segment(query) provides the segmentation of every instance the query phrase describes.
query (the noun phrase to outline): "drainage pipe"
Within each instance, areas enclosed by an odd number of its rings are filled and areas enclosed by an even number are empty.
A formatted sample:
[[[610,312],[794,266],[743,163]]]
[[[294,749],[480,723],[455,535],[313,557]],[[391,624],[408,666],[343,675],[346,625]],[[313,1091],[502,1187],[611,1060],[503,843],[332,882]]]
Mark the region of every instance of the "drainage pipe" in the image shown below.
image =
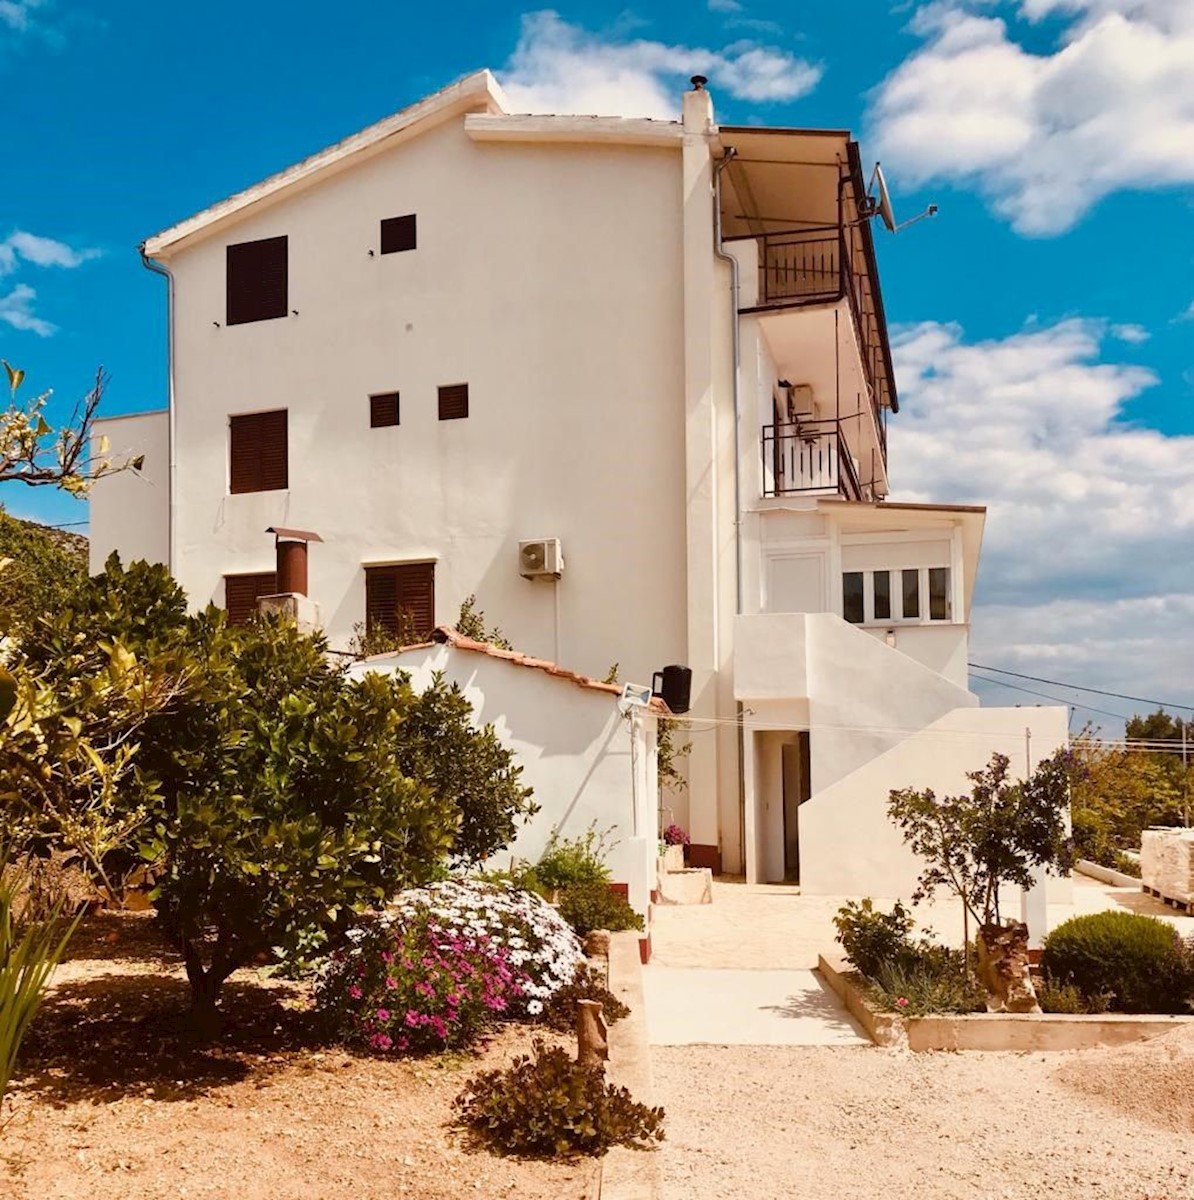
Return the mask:
[[[740,268],[737,258],[725,250],[721,214],[721,175],[737,156],[735,147],[727,147],[724,155],[714,168],[713,213],[716,257],[729,264],[731,275],[731,317],[733,360],[732,385],[734,429],[734,481],[735,603],[735,616],[743,612],[743,556],[741,526],[741,406],[740,383],[741,345],[740,320]],[[737,773],[739,808],[739,838],[744,876],[746,872],[747,853],[745,825],[745,736],[742,723],[743,707],[740,701],[736,703],[737,757]]]

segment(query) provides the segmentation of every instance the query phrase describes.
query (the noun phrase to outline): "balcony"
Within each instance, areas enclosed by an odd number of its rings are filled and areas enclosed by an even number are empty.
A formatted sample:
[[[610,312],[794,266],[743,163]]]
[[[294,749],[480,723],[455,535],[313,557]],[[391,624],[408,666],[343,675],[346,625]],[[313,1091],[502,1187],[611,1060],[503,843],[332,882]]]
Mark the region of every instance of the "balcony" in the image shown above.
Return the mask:
[[[764,497],[776,497],[809,494],[839,494],[848,499],[861,501],[863,493],[855,462],[849,451],[840,420],[832,419],[815,420],[809,419],[795,423],[763,426],[762,434]]]
[[[885,444],[884,409],[895,409],[893,374],[881,301],[874,283],[875,274],[866,237],[855,227],[834,225],[736,237],[728,241],[753,240],[758,248],[758,302],[741,310],[745,313],[765,313],[847,302],[880,438]]]

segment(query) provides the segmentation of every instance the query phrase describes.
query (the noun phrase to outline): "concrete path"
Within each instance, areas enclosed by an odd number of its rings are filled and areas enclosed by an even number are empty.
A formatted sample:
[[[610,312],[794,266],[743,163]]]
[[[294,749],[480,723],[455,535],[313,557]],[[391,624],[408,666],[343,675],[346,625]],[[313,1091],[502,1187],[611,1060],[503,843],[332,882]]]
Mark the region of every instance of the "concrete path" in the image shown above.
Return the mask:
[[[830,899],[801,897],[795,888],[715,881],[712,905],[657,907],[652,929],[653,956],[644,974],[648,1040],[652,1046],[699,1045],[870,1045],[865,1036],[810,967],[833,933],[830,919],[838,904]]]

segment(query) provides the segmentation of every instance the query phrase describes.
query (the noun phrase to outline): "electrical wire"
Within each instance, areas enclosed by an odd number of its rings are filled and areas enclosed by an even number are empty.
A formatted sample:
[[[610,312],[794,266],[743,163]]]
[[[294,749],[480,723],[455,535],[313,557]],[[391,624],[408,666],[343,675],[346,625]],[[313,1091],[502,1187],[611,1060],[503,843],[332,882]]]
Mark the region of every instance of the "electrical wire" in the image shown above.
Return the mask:
[[[1125,721],[1129,720],[1131,715],[1112,712],[1076,701],[1054,696],[1046,693],[1007,682],[1003,680],[982,675],[978,675],[973,677],[987,683],[1047,699],[1057,703]]]
[[[1168,702],[1150,698],[1146,698],[1080,685],[1020,673],[971,662],[967,665],[973,669],[983,670],[1058,687],[1125,700],[1136,703],[1155,704],[1162,708],[1176,708],[1194,712],[1194,705],[1183,703]]]

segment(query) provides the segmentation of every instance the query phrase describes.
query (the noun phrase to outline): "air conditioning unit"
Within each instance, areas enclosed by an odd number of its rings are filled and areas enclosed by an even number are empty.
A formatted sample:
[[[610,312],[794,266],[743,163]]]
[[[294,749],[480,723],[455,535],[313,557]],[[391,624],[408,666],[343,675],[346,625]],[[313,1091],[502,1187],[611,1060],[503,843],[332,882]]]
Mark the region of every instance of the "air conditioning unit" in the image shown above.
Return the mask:
[[[788,390],[787,405],[788,422],[795,424],[803,420],[812,419],[814,414],[814,399],[812,386],[807,384],[795,384]]]
[[[547,578],[559,578],[563,572],[564,562],[559,538],[525,540],[519,543],[519,572],[526,579]]]

